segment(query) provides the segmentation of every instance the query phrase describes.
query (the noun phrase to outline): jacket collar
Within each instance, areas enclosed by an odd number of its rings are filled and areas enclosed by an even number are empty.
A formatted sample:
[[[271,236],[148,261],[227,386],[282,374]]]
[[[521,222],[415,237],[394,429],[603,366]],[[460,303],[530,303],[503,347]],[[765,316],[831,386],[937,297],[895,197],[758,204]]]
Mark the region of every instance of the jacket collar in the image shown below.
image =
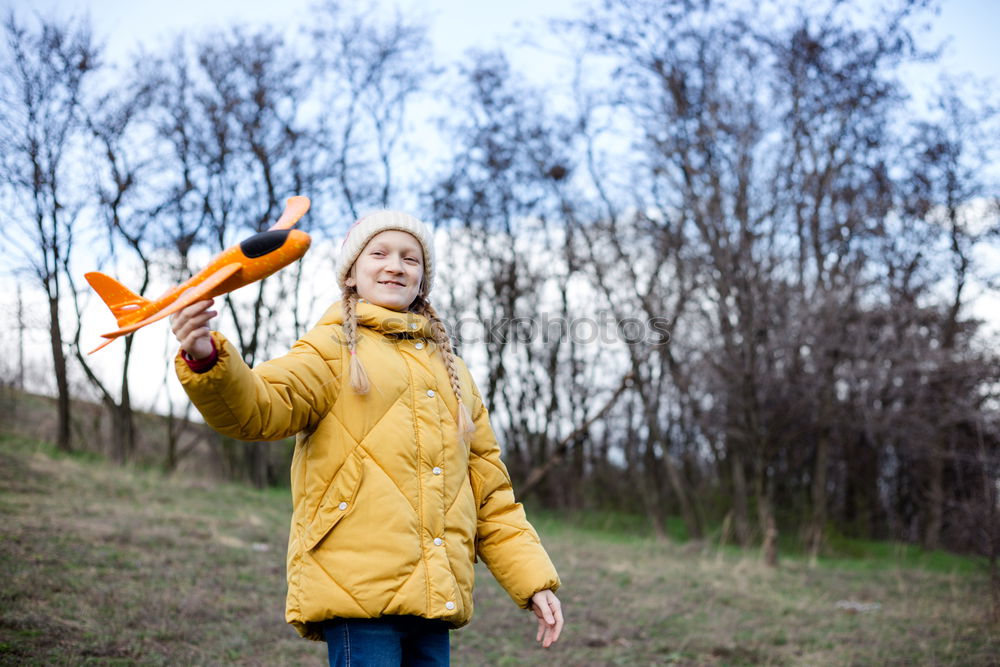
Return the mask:
[[[404,335],[419,337],[432,337],[429,319],[422,316],[408,311],[401,312],[388,309],[363,301],[358,303],[357,308],[358,324],[383,334]],[[343,325],[343,303],[339,301],[330,306],[321,319],[319,324],[330,325]]]

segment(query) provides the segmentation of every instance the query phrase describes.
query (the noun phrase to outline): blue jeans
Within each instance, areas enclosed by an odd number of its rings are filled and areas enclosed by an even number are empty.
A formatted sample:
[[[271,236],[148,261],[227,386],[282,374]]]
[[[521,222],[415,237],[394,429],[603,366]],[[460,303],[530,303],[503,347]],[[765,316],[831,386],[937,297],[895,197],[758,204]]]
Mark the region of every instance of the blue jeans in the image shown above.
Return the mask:
[[[333,667],[439,667],[450,665],[449,626],[445,621],[420,618],[415,616],[388,616],[374,619],[334,619],[322,623],[322,631],[328,646],[329,664]]]

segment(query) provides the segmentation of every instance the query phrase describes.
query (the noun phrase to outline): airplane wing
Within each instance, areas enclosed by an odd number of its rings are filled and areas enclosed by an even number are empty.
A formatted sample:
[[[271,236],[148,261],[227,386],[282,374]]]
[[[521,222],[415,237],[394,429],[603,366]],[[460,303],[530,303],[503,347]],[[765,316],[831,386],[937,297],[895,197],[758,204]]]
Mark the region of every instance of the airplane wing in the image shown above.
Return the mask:
[[[310,201],[308,197],[302,196],[292,196],[286,202],[286,206],[281,216],[278,220],[269,230],[279,230],[291,228],[310,208]]]
[[[132,332],[149,324],[162,319],[204,298],[216,287],[236,273],[243,267],[241,263],[231,263],[221,268],[197,285],[188,290],[171,305],[143,320],[103,335],[103,337],[112,339]]]

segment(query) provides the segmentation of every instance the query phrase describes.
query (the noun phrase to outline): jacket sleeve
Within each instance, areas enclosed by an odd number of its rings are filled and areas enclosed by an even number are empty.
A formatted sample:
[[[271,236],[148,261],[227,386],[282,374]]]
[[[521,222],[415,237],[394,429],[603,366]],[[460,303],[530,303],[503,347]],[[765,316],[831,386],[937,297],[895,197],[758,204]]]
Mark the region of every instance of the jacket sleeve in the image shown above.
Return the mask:
[[[199,374],[192,371],[178,353],[175,359],[175,370],[185,391],[210,426],[224,435],[243,440],[280,440],[314,426],[332,404],[339,386],[340,347],[333,338],[309,335],[298,341],[286,355],[251,368],[246,364],[229,341],[218,332],[211,332],[220,357],[214,367],[207,372]]]
[[[490,423],[488,413],[477,390],[473,384],[474,400],[472,414],[475,427],[470,454],[470,472],[474,493],[478,502],[477,552],[501,585],[521,608],[528,609],[532,595],[546,589],[557,590],[560,585],[559,577],[536,532],[527,519],[522,505],[515,500],[509,473],[500,457],[500,449]]]

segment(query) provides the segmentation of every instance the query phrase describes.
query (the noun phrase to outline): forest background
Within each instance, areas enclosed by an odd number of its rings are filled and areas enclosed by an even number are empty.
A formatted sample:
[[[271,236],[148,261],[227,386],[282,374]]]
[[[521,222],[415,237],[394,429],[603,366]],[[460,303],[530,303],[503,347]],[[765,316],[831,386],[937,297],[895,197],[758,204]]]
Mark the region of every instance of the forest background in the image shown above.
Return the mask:
[[[169,371],[174,344],[144,331],[91,357],[85,354],[112,322],[81,276],[98,267],[149,297],[184,279],[213,253],[272,223],[290,194],[307,194],[314,208],[300,224],[316,241],[303,261],[228,298],[219,325],[251,363],[283,353],[337,297],[330,269],[343,233],[357,214],[382,205],[409,209],[435,227],[441,259],[434,298],[478,380],[520,496],[555,510],[635,514],[661,537],[677,519],[684,537],[759,546],[773,563],[783,539],[817,558],[837,536],[899,541],[985,555],[995,564],[1000,551],[997,323],[988,306],[998,287],[997,95],[983,82],[948,75],[915,89],[907,69],[936,61],[938,45],[927,36],[938,5],[932,1],[767,3],[622,0],[581,6],[577,16],[552,22],[545,44],[565,65],[541,85],[503,49],[470,51],[452,65],[433,62],[425,19],[384,8],[332,2],[316,6],[290,36],[267,25],[239,24],[209,32],[179,34],[164,46],[144,47],[124,63],[111,62],[85,17],[12,11],[4,17],[0,78],[0,182],[8,331],[0,358],[5,428],[41,428],[19,420],[18,397],[29,391],[54,396],[58,419],[46,433],[62,450],[93,450],[123,464],[150,463],[179,474],[206,474],[267,486],[287,484],[288,443],[272,447],[221,440],[197,426]],[[140,409],[167,415],[164,427],[148,428]]]

